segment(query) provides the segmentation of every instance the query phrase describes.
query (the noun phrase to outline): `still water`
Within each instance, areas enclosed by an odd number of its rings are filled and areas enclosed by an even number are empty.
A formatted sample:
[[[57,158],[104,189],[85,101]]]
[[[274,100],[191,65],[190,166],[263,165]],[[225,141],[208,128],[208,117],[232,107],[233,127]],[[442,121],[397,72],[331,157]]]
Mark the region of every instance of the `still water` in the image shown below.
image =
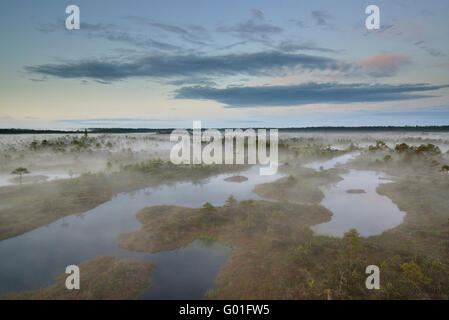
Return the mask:
[[[380,183],[387,183],[388,181],[379,178],[388,178],[384,173],[366,170],[356,170],[350,169],[348,173],[340,174],[343,180],[335,184],[328,185],[321,187],[324,197],[321,204],[333,212],[330,222],[320,224],[310,227],[317,235],[324,235],[342,237],[344,233],[354,228],[363,236],[377,235],[402,223],[405,212],[402,211],[386,196],[378,194],[376,190]],[[344,164],[358,155],[358,152],[337,157],[327,161],[314,162],[305,166],[319,170],[320,168],[327,169],[333,168],[339,164]],[[364,191],[363,193],[348,193],[347,191],[352,189],[360,189]]]
[[[125,250],[120,248],[117,236],[121,233],[134,231],[141,228],[135,214],[144,207],[164,204],[194,207],[201,207],[206,201],[218,206],[223,205],[227,197],[232,194],[237,200],[254,199],[262,199],[252,192],[255,185],[276,180],[282,175],[266,176],[259,176],[259,167],[255,166],[248,170],[237,174],[248,177],[247,181],[239,183],[224,181],[233,174],[223,174],[203,180],[199,183],[185,182],[148,188],[132,192],[118,194],[111,200],[91,210],[81,214],[68,216],[48,225],[0,242],[0,295],[4,293],[38,289],[52,284],[59,275],[63,274],[67,265],[78,264],[102,255],[110,255],[120,258],[152,261],[153,265],[152,285],[142,293],[140,299],[202,299],[207,290],[214,288],[215,280],[222,267],[230,256],[230,248],[215,242],[196,240],[182,248],[152,254]],[[386,182],[378,178],[386,176],[376,171],[350,170],[340,176],[344,179],[335,184],[322,187],[325,197],[321,204],[333,212],[331,221],[311,227],[316,233],[324,235],[340,236],[351,228],[356,228],[363,237],[378,234],[401,223],[404,215],[388,197],[377,194],[376,189],[379,183]],[[318,170],[322,169],[326,170],[344,163],[357,156],[357,154],[346,154],[327,161],[318,161],[305,166]],[[363,189],[366,193],[354,194],[346,193],[350,189]]]
[[[233,174],[223,174],[203,180],[199,183],[185,182],[148,188],[128,193],[118,194],[111,200],[91,210],[81,214],[68,216],[48,225],[0,242],[0,295],[9,292],[38,289],[52,284],[59,275],[63,274],[67,265],[78,264],[102,255],[109,255],[121,258],[152,261],[153,265],[152,285],[142,294],[141,298],[156,299],[201,299],[208,289],[213,289],[216,277],[230,255],[230,249],[218,243],[209,243],[197,240],[182,248],[152,254],[130,251],[119,248],[118,234],[140,229],[140,224],[136,218],[136,213],[144,207],[164,204],[194,207],[200,207],[207,201],[217,206],[223,205],[227,197],[232,194],[237,200],[252,199],[260,199],[252,190],[256,184],[277,180],[281,175],[259,176],[259,167],[255,166],[239,174],[248,177],[247,181],[239,183],[224,181]]]

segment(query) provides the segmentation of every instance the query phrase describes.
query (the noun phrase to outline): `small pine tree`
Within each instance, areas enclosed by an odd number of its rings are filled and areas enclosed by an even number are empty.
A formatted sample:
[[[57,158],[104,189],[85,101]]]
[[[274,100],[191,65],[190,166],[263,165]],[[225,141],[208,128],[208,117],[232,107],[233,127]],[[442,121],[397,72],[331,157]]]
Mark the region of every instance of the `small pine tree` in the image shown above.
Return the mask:
[[[225,203],[225,206],[230,207],[231,207],[237,204],[237,201],[232,194],[227,198],[227,199]]]
[[[206,202],[200,210],[202,216],[207,216],[207,215],[215,213],[217,209],[211,204],[208,202]]]
[[[358,253],[360,249],[360,234],[358,233],[356,229],[351,229],[351,230],[345,233],[344,234],[344,240],[346,252],[347,257],[349,266],[352,266],[355,261],[356,261]]]
[[[412,260],[411,262],[405,263],[400,266],[402,270],[402,278],[405,283],[413,289],[417,289],[421,286],[427,284],[430,280],[423,274],[421,269],[419,265],[414,261]]]
[[[17,168],[10,173],[13,174],[20,176],[19,177],[20,184],[22,184],[22,178],[23,174],[28,174],[30,173],[27,168],[21,167],[19,167]]]

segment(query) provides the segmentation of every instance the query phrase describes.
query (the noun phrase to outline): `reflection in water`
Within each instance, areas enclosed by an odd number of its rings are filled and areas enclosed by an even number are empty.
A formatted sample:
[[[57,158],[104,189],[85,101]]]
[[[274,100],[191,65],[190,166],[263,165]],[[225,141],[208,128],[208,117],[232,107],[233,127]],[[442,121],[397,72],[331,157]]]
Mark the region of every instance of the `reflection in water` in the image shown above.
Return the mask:
[[[391,199],[376,192],[376,188],[381,183],[380,176],[382,174],[374,171],[350,170],[349,173],[340,175],[344,180],[332,185],[321,188],[325,196],[321,204],[333,212],[331,221],[311,227],[318,234],[342,237],[343,233],[355,228],[363,236],[377,235],[402,223],[405,212],[400,211],[398,207],[393,203]],[[367,193],[346,193],[350,189],[363,189]]]
[[[311,168],[317,170],[322,170],[320,169],[327,170],[333,168],[339,164],[343,164],[357,157],[360,153],[359,152],[355,152],[353,153],[349,153],[338,156],[328,160],[318,161],[317,161],[304,165],[304,167]]]
[[[241,174],[249,178],[247,182],[237,183],[223,181],[234,174],[222,174],[199,183],[186,182],[143,189],[134,192],[118,194],[111,200],[91,210],[78,215],[67,216],[57,221],[13,238],[0,241],[0,295],[9,292],[38,289],[53,283],[58,275],[63,274],[67,265],[76,264],[104,255],[111,255],[120,258],[151,260],[154,267],[151,286],[141,297],[156,299],[201,299],[209,288],[213,288],[215,279],[229,255],[229,249],[217,243],[207,244],[198,240],[183,248],[152,254],[128,251],[118,247],[119,243],[117,236],[121,233],[130,232],[141,228],[135,214],[144,207],[164,204],[194,207],[201,207],[206,201],[216,205],[223,205],[227,197],[232,193],[237,200],[250,199],[261,199],[251,191],[256,184],[269,182],[278,179],[280,175],[268,176],[259,176],[259,167],[256,166]]]
[[[148,260],[153,263],[152,285],[141,295],[141,299],[201,299],[207,290],[214,287],[214,281],[230,254],[230,249],[216,242],[208,243],[201,240],[196,240],[183,248],[155,253],[133,252],[119,248],[118,234],[138,230],[140,226],[135,214],[144,207],[164,204],[194,207],[201,207],[206,201],[218,206],[224,204],[227,197],[232,193],[237,200],[252,199],[262,199],[251,191],[256,184],[271,182],[278,179],[281,175],[267,176],[259,176],[259,167],[255,166],[241,174],[249,178],[240,184],[223,180],[235,174],[224,174],[204,180],[200,183],[186,182],[158,186],[116,195],[113,199],[89,211],[76,215],[68,216],[48,225],[0,242],[0,295],[9,292],[38,289],[52,284],[59,275],[63,274],[67,265],[80,263],[103,255],[110,255],[125,259]],[[377,194],[376,189],[379,183],[379,173],[371,171],[350,170],[339,183],[321,188],[325,195],[322,204],[333,212],[331,221],[312,227],[319,234],[334,235],[338,236],[352,228],[356,228],[363,236],[378,234],[401,223],[404,214],[387,197]],[[326,161],[313,163],[306,166],[318,169],[328,169],[352,159],[357,154],[348,154]],[[367,192],[363,194],[346,194],[347,189],[363,189]]]
[[[166,251],[155,254],[146,254],[148,259],[154,264],[151,286],[141,294],[140,299],[199,299],[203,297],[206,291],[214,287],[214,281],[221,268],[226,262],[230,255],[230,248],[223,246],[217,242],[213,242],[202,240],[196,240],[182,248],[171,251]]]
[[[388,197],[378,194],[376,189],[381,182],[388,182],[384,174],[375,171],[357,170],[349,170],[349,173],[341,174],[343,180],[335,184],[325,186],[321,188],[325,196],[321,204],[334,213],[329,222],[324,223],[310,227],[316,234],[342,237],[344,233],[354,228],[363,236],[377,235],[402,223],[405,212],[400,211],[398,207]],[[322,167],[324,169],[329,169],[334,167],[339,164],[343,164],[355,158],[359,153],[350,153],[325,161],[318,161],[304,166],[318,170]],[[366,193],[346,193],[352,189],[363,189]]]
[[[46,182],[50,181],[66,179],[75,178],[80,176],[80,174],[58,173],[54,173],[41,171],[39,172],[33,172],[29,175],[23,175],[22,180],[22,184],[26,184]],[[3,186],[19,185],[21,180],[16,176],[10,175],[6,175],[2,174],[4,175],[0,175],[0,187]]]

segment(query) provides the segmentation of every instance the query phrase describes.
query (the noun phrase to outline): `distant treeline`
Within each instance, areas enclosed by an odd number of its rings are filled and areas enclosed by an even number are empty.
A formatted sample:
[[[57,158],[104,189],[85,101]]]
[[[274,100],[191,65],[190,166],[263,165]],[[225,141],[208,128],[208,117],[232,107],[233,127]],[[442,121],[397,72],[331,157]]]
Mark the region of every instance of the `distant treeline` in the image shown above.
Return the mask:
[[[293,128],[280,128],[279,131],[299,132],[303,132],[324,131],[341,131],[356,132],[365,131],[369,132],[376,131],[408,131],[419,132],[423,131],[428,132],[449,132],[449,125],[445,126],[370,126],[348,127],[343,126],[337,127],[333,127],[329,126],[325,127],[315,127]]]
[[[91,134],[94,133],[119,133],[117,134],[124,133],[152,133],[156,132],[161,133],[169,133],[174,129],[156,129],[140,128],[136,129],[130,128],[91,128],[86,131]],[[23,129],[18,129],[12,128],[14,129],[0,129],[0,134],[82,134],[86,133],[84,129],[76,130],[45,130]]]
[[[389,132],[393,131],[402,132],[406,131],[413,132],[449,132],[449,125],[447,126],[371,126],[349,127],[334,127],[330,126],[322,127],[305,127],[277,128],[282,132],[384,132]],[[164,129],[140,128],[91,128],[87,129],[87,133],[102,134],[112,133],[116,134],[135,133],[158,133],[162,134],[171,133],[175,128]],[[83,134],[86,129],[74,130],[44,130],[22,129],[10,128],[12,129],[0,129],[0,134]],[[190,131],[191,127],[186,129]],[[247,128],[241,128],[244,130]]]

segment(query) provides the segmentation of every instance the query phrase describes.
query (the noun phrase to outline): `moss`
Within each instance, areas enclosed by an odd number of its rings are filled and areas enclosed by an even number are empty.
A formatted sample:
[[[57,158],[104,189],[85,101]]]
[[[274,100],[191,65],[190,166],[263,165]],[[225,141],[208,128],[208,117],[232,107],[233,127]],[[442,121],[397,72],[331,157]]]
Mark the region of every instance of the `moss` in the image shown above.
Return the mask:
[[[365,193],[367,192],[363,189],[349,189],[345,192],[351,194],[360,194]]]
[[[284,200],[302,203],[318,203],[322,201],[324,197],[323,193],[319,188],[320,186],[340,181],[343,179],[332,170],[316,172],[315,170],[301,167],[297,167],[294,169],[286,171],[291,173],[288,177],[281,178],[273,182],[256,185],[253,191],[261,197],[277,200]]]
[[[68,290],[64,284],[68,275],[61,275],[52,286],[35,291],[8,294],[1,298],[5,300],[101,300],[132,299],[137,298],[141,292],[150,285],[150,277],[152,270],[152,263],[143,261],[121,260],[114,257],[103,256],[80,264],[80,290]]]
[[[306,226],[324,222],[329,220],[332,212],[319,205],[302,205],[283,202],[259,201],[248,200],[237,203],[232,206],[213,207],[213,211],[209,206],[198,209],[170,206],[158,206],[146,208],[140,211],[137,216],[138,220],[142,223],[142,228],[137,231],[119,235],[120,246],[129,250],[155,252],[163,250],[171,250],[182,246],[197,238],[205,238],[214,239],[233,248],[231,256],[217,280],[217,289],[208,293],[210,297],[221,299],[234,299],[285,298],[283,281],[288,281],[296,267],[292,255],[293,250],[301,243],[310,244],[311,234]],[[209,219],[204,219],[205,215],[209,215]]]
[[[197,181],[217,174],[242,170],[246,166],[225,166],[221,165],[211,166],[182,166],[174,165],[168,162],[154,161],[150,161],[137,165],[125,168],[118,172],[111,173],[85,174],[77,178],[47,182],[34,185],[25,185],[0,188],[0,201],[7,203],[8,207],[0,210],[0,240],[15,236],[50,223],[68,215],[87,211],[109,200],[117,193],[132,191],[154,185],[165,184],[180,181]]]
[[[357,247],[353,246],[350,238],[339,239],[312,235],[308,226],[329,220],[331,213],[318,205],[302,205],[289,203],[285,200],[311,202],[320,201],[318,187],[330,181],[338,181],[340,171],[334,169],[318,172],[300,167],[295,159],[289,159],[289,166],[280,168],[287,176],[274,182],[256,186],[255,190],[259,195],[281,200],[280,202],[257,201],[245,201],[220,207],[196,209],[166,206],[147,208],[138,213],[138,217],[142,224],[142,230],[120,236],[122,247],[134,250],[152,251],[174,249],[198,237],[205,236],[233,247],[232,255],[218,276],[216,289],[208,291],[207,298],[213,299],[327,299],[327,291],[333,299],[449,299],[449,217],[447,192],[449,183],[446,176],[433,167],[424,165],[426,160],[406,166],[398,161],[399,155],[395,155],[395,160],[374,163],[373,157],[362,156],[346,166],[384,171],[392,175],[392,182],[381,184],[376,191],[387,196],[402,210],[407,212],[402,224],[377,236],[363,238],[357,237]],[[372,264],[379,266],[381,270],[381,290],[365,290],[365,267]],[[211,214],[209,221],[203,219],[204,209]],[[409,281],[417,274],[426,281]],[[403,266],[414,266],[410,270]]]
[[[248,179],[248,178],[244,176],[240,176],[236,175],[237,176],[232,176],[224,179],[225,181],[230,182],[238,182],[238,183],[247,181]]]

